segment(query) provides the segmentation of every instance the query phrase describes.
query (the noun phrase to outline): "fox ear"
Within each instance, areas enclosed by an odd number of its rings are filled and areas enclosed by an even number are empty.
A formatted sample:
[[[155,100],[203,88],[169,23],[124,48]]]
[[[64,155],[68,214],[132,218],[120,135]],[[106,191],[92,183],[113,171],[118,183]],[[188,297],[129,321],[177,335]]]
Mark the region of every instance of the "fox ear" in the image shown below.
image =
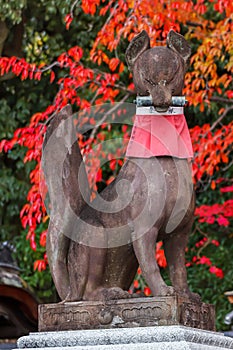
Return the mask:
[[[127,64],[130,71],[132,71],[134,64],[137,59],[142,53],[150,48],[150,39],[146,31],[144,29],[143,31],[133,38],[128,47],[125,54]]]
[[[191,55],[191,48],[188,43],[183,36],[179,34],[172,30],[168,33],[167,40],[167,47],[174,51],[180,55],[184,61],[187,66]]]

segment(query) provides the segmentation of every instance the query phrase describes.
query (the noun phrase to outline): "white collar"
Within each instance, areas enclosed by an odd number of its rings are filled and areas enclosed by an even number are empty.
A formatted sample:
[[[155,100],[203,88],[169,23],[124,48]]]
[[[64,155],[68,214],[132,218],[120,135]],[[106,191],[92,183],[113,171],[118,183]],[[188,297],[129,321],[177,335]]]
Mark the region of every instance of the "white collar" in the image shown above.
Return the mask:
[[[136,115],[163,115],[161,116],[168,115],[179,115],[184,114],[184,108],[182,107],[178,107],[170,106],[167,111],[162,113],[155,110],[154,106],[144,106],[140,107],[136,107]]]

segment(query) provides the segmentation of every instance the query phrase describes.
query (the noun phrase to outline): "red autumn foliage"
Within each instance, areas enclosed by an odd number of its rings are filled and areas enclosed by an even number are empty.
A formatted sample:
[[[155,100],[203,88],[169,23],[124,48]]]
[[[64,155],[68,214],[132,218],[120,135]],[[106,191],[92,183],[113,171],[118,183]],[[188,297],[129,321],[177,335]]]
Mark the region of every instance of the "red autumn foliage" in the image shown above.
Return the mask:
[[[211,206],[207,205],[203,205],[198,208],[196,208],[195,215],[199,216],[198,217],[198,221],[203,223],[204,222],[211,224],[218,223],[218,225],[227,226],[229,225],[229,219],[227,218],[232,218],[233,216],[233,200],[228,200],[222,204],[215,204]]]
[[[147,296],[151,296],[151,291],[149,287],[145,287],[143,291],[146,297]]]
[[[211,273],[217,275],[215,276],[221,279],[224,277],[224,273],[223,273],[222,269],[219,268],[215,266],[211,266],[209,270],[210,272]]]
[[[165,258],[164,250],[162,248],[162,242],[158,242],[156,246],[156,254],[155,252],[156,259],[157,261],[159,266],[163,268],[165,268],[167,265],[166,256]]]

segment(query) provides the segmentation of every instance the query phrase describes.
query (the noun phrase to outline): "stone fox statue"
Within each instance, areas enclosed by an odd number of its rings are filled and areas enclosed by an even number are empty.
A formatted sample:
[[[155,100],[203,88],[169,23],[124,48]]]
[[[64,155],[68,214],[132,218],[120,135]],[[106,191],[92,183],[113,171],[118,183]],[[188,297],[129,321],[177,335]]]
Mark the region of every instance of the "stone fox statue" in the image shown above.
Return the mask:
[[[139,265],[154,297],[178,294],[191,298],[198,299],[197,295],[188,290],[185,263],[185,250],[193,220],[194,207],[195,207],[189,160],[191,156],[190,146],[182,140],[182,132],[187,130],[183,114],[179,111],[174,116],[170,114],[172,96],[181,96],[186,68],[191,52],[190,48],[183,36],[172,31],[168,34],[166,47],[158,47],[150,48],[150,41],[147,32],[143,31],[132,40],[126,52],[127,63],[132,73],[136,91],[139,96],[151,96],[153,106],[139,109],[139,118],[134,128],[127,152],[127,158],[116,179],[101,192],[100,197],[108,203],[113,202],[120,193],[127,198],[131,196],[129,203],[121,210],[109,212],[98,210],[88,203],[89,190],[85,169],[81,168],[82,158],[77,142],[68,147],[66,141],[67,137],[75,138],[75,132],[71,125],[69,129],[60,134],[56,131],[62,123],[71,118],[72,112],[70,105],[63,108],[53,119],[48,126],[43,146],[43,167],[51,204],[51,213],[47,239],[47,253],[52,276],[59,295],[62,301],[118,299],[129,297],[128,291]],[[163,240],[172,286],[167,286],[161,276],[155,257],[155,247],[158,240]],[[155,130],[154,145],[140,145],[140,131],[143,136],[143,141],[153,139],[148,129],[143,130],[143,120]],[[167,137],[168,143],[176,135],[176,144],[174,154],[172,152],[173,144],[166,147],[167,141],[160,140],[161,134],[157,135],[157,131],[164,122],[162,134],[168,132]],[[60,155],[58,151],[61,147],[66,155],[60,171],[58,165]],[[62,191],[58,190],[58,171],[61,173]],[[180,124],[182,119],[182,130],[178,131],[172,122]],[[79,219],[75,221],[73,217],[74,212]],[[182,151],[181,142],[187,150]],[[155,150],[158,143],[159,153]],[[91,240],[87,245],[87,236]]]

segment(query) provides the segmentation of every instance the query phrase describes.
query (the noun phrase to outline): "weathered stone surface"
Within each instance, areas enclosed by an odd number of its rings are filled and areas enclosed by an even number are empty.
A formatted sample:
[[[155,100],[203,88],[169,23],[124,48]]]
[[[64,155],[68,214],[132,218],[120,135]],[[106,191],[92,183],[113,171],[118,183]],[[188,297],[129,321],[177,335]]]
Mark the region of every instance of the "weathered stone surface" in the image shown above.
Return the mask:
[[[63,348],[61,349],[72,350],[218,350],[225,349],[225,348],[199,344],[194,344],[183,341],[179,342],[166,342],[150,344],[146,343],[134,344],[125,344],[109,345],[105,345],[95,346],[93,349],[93,346],[87,346],[67,347],[61,347]],[[54,348],[49,348],[49,350],[60,350],[61,348],[59,347],[52,347]],[[35,348],[28,348],[28,350],[32,350]],[[44,348],[40,348],[40,350],[43,350]]]
[[[132,350],[167,349],[175,349],[184,350],[188,349],[203,350],[233,349],[233,338],[225,337],[220,333],[207,331],[181,326],[162,326],[160,327],[145,327],[135,328],[109,329],[93,330],[71,331],[33,333],[26,337],[23,337],[18,340],[18,348],[54,350],[62,349],[77,350],[119,350],[128,349]]]
[[[139,263],[143,275],[154,296],[170,296],[174,290],[196,301],[201,298],[189,291],[185,263],[185,251],[194,216],[195,207],[192,180],[189,161],[191,153],[185,151],[187,147],[185,142],[175,148],[184,148],[183,154],[171,152],[170,141],[177,132],[176,141],[183,139],[180,131],[187,128],[184,117],[177,130],[175,124],[167,122],[169,132],[165,132],[160,143],[165,146],[165,152],[156,153],[142,145],[150,154],[149,158],[142,154],[129,155],[115,180],[108,186],[91,202],[89,185],[81,153],[76,138],[77,132],[72,121],[72,111],[70,106],[66,106],[50,120],[43,143],[42,165],[51,204],[50,223],[48,228],[46,250],[51,272],[56,288],[61,300],[105,300],[125,298],[136,273]],[[153,106],[160,117],[172,105],[172,97],[181,95],[188,61],[191,54],[191,48],[183,36],[171,30],[167,38],[167,47],[150,47],[150,39],[145,30],[134,37],[126,51],[126,60],[132,72],[136,93],[141,96],[151,96]],[[155,242],[160,240],[164,242],[172,287],[165,284],[160,273],[157,262],[154,256]],[[153,135],[152,127],[149,138],[156,139],[161,137]],[[186,138],[190,141],[187,130]],[[104,113],[96,111],[96,115]]]
[[[91,329],[116,328],[155,326],[181,325],[209,330],[215,330],[215,314],[213,305],[201,303],[195,303],[186,299],[173,296],[161,297],[126,299],[105,302],[74,302],[62,304],[50,304],[40,305],[39,310],[39,331],[55,331],[68,330]]]

